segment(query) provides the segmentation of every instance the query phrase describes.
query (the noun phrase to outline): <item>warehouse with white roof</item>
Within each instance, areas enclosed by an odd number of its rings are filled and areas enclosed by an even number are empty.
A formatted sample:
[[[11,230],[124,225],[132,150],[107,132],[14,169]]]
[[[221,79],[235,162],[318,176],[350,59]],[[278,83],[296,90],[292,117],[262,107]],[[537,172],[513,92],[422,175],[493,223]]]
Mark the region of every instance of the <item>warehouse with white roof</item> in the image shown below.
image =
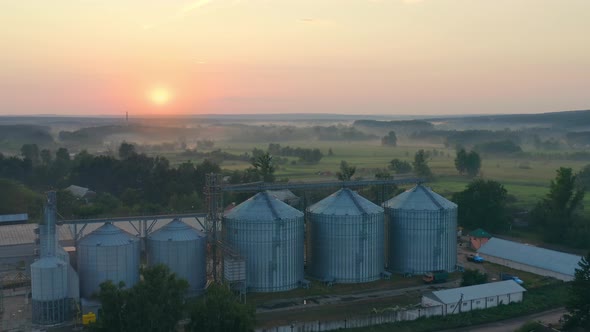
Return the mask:
[[[487,261],[515,269],[543,276],[551,277],[565,281],[570,281],[574,279],[575,271],[582,257],[575,255],[519,243],[496,238],[492,238],[478,250],[479,255]]]
[[[479,309],[485,309],[497,306],[503,304],[507,304],[522,301],[525,289],[512,280],[503,281],[457,288],[444,290],[436,291],[423,295],[421,305],[425,307],[442,306],[442,315],[454,314]]]

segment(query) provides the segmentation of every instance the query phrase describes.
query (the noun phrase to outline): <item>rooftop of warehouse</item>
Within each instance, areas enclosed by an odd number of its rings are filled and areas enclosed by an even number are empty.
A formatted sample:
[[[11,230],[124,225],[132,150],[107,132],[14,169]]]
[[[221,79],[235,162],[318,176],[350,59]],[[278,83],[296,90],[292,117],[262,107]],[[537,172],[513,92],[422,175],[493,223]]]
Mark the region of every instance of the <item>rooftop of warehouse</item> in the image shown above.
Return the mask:
[[[40,226],[36,223],[26,223],[28,224],[6,225],[0,226],[0,246],[31,244],[35,243],[36,236],[34,230]],[[74,225],[57,225],[56,229],[58,233],[60,241],[73,241],[74,235]],[[133,234],[137,233],[136,229],[140,229],[139,222],[117,222],[113,224],[129,233]],[[82,236],[86,235],[102,226],[104,223],[90,223],[83,229]],[[198,230],[202,230],[200,224],[193,218],[186,218],[182,220],[192,227]],[[171,220],[162,220],[155,223],[151,230],[152,232],[168,224]],[[77,229],[79,232],[82,228],[83,224],[78,224]],[[148,221],[148,227],[152,223]]]
[[[527,291],[513,280],[505,280],[507,281],[502,281],[483,284],[457,288],[437,291],[435,291],[426,295],[427,297],[444,304],[457,304],[463,295],[462,301],[469,301],[483,298],[516,293]]]
[[[528,265],[563,274],[573,276],[578,265],[582,257],[575,255],[533,246],[497,238],[492,238],[477,251],[481,254],[488,255],[505,259],[515,262]]]
[[[31,244],[35,243],[36,236],[34,230],[40,226],[36,223],[26,223],[28,224],[6,225],[0,226],[0,246]],[[59,235],[60,240],[71,240],[73,239],[72,235],[66,227],[62,226],[57,226],[57,231]]]

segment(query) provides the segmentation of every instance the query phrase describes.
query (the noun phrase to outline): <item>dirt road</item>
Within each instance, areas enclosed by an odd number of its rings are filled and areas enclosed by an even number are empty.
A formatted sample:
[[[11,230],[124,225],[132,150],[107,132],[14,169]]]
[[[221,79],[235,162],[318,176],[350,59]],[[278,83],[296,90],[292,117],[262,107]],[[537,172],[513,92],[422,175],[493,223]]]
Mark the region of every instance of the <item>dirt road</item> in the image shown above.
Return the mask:
[[[559,308],[530,315],[491,323],[468,327],[468,328],[439,331],[442,332],[458,331],[465,332],[467,331],[472,332],[505,332],[514,331],[528,321],[540,321],[546,324],[556,324],[559,320],[566,312],[564,308]]]

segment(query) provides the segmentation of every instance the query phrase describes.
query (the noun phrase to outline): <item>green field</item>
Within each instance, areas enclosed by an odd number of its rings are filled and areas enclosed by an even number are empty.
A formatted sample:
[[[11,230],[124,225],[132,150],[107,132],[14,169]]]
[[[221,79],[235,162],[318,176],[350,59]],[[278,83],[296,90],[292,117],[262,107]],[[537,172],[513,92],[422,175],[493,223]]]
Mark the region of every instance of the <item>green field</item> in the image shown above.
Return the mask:
[[[429,164],[436,177],[429,184],[434,190],[449,198],[454,192],[462,191],[470,181],[467,177],[459,176],[454,166],[455,150],[439,146],[404,145],[396,147],[383,147],[378,141],[358,142],[309,141],[293,141],[280,144],[284,146],[307,148],[319,148],[325,155],[318,164],[311,165],[299,163],[296,158],[288,158],[290,163],[278,165],[276,173],[278,179],[287,178],[291,181],[306,181],[335,180],[341,159],[358,168],[355,177],[368,179],[372,178],[377,170],[387,168],[389,161],[395,158],[411,162],[416,151],[420,149],[437,150],[440,156],[430,157]],[[513,205],[519,209],[529,209],[548,192],[549,184],[559,167],[572,167],[576,172],[588,163],[583,161],[561,160],[530,160],[526,158],[511,158],[482,156],[481,176],[486,179],[496,180],[503,184],[514,200]],[[269,144],[238,142],[216,142],[215,148],[234,154],[241,154],[251,152],[253,148],[266,149]],[[223,169],[233,170],[246,168],[250,166],[249,162],[235,161],[226,161],[221,164]],[[175,165],[188,160],[178,152],[172,151],[164,155]],[[327,155],[330,148],[334,151],[332,156]],[[191,160],[196,163],[202,160]],[[585,202],[590,202],[588,196]],[[294,165],[290,161],[296,161]]]

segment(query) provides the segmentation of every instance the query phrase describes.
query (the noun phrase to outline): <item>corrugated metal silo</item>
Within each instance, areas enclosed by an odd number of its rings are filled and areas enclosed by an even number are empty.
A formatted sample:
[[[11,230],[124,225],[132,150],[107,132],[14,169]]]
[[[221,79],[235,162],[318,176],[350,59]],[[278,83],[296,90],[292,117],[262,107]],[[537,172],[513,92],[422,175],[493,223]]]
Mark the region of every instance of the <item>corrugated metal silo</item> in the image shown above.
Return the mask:
[[[61,323],[68,319],[70,314],[70,306],[71,302],[68,298],[68,264],[54,256],[49,257],[44,257],[31,264],[31,287],[32,309],[33,316],[32,321],[36,324],[48,325]]]
[[[389,269],[395,272],[401,273],[420,274],[437,270],[454,271],[456,266],[457,258],[456,236],[457,222],[457,205],[434,192],[429,188],[422,185],[417,186],[395,197],[384,203],[389,229]]]
[[[165,264],[179,277],[189,281],[189,291],[191,295],[200,294],[206,285],[206,236],[180,220],[176,219],[149,235],[147,240],[148,256],[148,265]]]
[[[344,188],[308,208],[308,237],[309,241],[307,257],[309,272],[312,276],[321,280],[342,283],[357,283],[373,281],[379,279],[384,269],[384,219],[383,208],[374,204],[350,189]]]
[[[304,214],[266,192],[261,192],[237,206],[223,217],[223,234],[225,243],[246,259],[246,280],[247,286],[251,291],[268,292],[282,291],[296,288],[304,276]]]
[[[77,254],[81,293],[81,297],[89,297],[100,290],[99,284],[110,279],[115,284],[119,284],[120,281],[124,282],[126,287],[132,287],[139,281],[139,257],[140,253],[139,240],[134,236],[109,223],[105,224],[83,238],[78,243]]]

